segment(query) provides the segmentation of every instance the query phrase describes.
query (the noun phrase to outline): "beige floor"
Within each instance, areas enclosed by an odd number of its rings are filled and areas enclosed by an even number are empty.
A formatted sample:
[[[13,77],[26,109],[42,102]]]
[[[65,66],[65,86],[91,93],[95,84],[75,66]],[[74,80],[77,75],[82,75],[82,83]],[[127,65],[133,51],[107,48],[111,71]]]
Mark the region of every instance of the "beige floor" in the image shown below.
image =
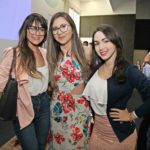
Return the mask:
[[[21,149],[20,145],[15,146],[14,143],[15,145],[16,137],[14,137],[11,139],[1,147],[0,146],[0,150],[21,150]],[[48,148],[45,149],[48,150]]]
[[[15,146],[14,144],[15,144],[16,137],[14,137],[11,139],[1,147],[0,146],[0,150],[21,150],[21,147],[19,145]]]

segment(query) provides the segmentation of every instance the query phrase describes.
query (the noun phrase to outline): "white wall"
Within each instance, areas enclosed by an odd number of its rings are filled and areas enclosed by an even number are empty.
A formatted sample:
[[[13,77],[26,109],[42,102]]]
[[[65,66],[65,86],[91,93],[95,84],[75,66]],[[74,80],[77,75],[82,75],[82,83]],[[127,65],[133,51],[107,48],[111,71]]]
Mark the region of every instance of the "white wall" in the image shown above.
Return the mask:
[[[124,14],[135,14],[136,12],[136,0],[114,0],[112,4],[114,5],[111,6],[108,0],[92,0],[88,2],[84,1],[82,1],[81,4],[80,9],[81,7],[81,14],[79,15],[84,16],[88,16],[103,15],[107,15]]]
[[[136,19],[150,19],[150,0],[137,0],[136,15]]]
[[[81,6],[79,1],[77,0],[69,0],[69,7],[73,9],[79,13],[81,12]]]
[[[52,2],[48,3],[47,4],[46,0],[32,0],[32,12],[34,12],[42,14],[45,18],[49,20],[53,14],[57,12],[58,11],[64,11],[64,1],[62,0],[48,0]],[[53,4],[51,5],[49,4],[53,2],[51,1],[57,1],[57,4],[56,2],[54,6]]]
[[[12,46],[10,47],[16,46],[17,42],[18,41],[6,40],[0,39],[0,57],[1,55],[3,50],[6,48]]]

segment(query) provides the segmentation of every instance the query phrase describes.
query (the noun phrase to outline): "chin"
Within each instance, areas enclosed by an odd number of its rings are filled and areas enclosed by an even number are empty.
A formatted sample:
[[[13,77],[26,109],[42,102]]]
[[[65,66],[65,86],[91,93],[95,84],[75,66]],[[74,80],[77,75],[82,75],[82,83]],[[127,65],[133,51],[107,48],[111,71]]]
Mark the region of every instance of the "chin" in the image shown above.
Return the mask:
[[[60,42],[60,45],[66,45],[68,43],[66,42]]]
[[[103,60],[108,60],[109,58],[108,57],[104,57],[103,55],[103,57],[101,56],[99,57]]]

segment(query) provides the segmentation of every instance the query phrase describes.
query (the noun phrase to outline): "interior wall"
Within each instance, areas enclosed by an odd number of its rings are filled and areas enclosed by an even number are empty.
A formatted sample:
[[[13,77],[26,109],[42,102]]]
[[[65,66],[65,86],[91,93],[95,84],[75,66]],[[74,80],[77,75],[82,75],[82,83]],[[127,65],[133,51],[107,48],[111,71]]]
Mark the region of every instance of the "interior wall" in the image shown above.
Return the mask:
[[[136,63],[139,59],[141,66],[143,63],[144,57],[148,52],[148,50],[143,50],[137,49],[139,50],[134,50],[134,56],[133,59],[134,57],[133,62],[135,65]]]
[[[142,63],[143,61],[143,59],[145,55],[146,55],[148,50],[150,50],[149,38],[150,32],[150,6],[149,8],[150,4],[150,0],[137,0],[136,7],[136,22],[135,39],[135,45],[134,58],[134,62],[135,64],[137,60],[141,60]]]
[[[63,11],[64,9],[64,1],[62,0],[36,0],[32,0],[32,12],[36,12],[42,14],[45,18],[49,20],[53,14],[57,12],[58,11]],[[48,1],[50,2],[48,3],[47,1]]]
[[[150,19],[150,0],[137,0],[136,7],[136,19]]]
[[[53,0],[53,4],[51,0],[49,0],[51,2],[49,3],[45,2],[48,1],[48,0],[30,0],[32,1],[31,8],[32,6],[31,10],[31,14],[33,12],[34,14],[34,12],[42,14],[48,21],[48,24],[50,20],[52,15],[56,12],[59,11],[64,11],[64,0],[56,0],[55,1]],[[17,43],[17,39],[16,41],[4,39],[0,39],[0,55],[1,57],[2,51],[3,49],[11,46],[15,46]],[[4,14],[3,13],[3,17],[2,19],[1,17],[1,22],[3,22],[3,18],[4,18],[7,16]],[[7,6],[6,5],[6,10],[9,11],[13,11],[11,10],[7,10]],[[57,1],[57,3],[55,2]],[[15,16],[14,17],[15,19]],[[19,32],[19,29],[18,30]]]
[[[17,42],[17,41],[10,40],[6,40],[0,39],[0,59],[2,55],[2,51],[6,48],[12,46],[10,47],[16,46]]]
[[[93,16],[98,15],[96,16],[105,15],[128,14],[135,14],[136,12],[136,0],[92,0],[90,1],[82,1],[81,4],[81,16]],[[110,3],[109,1],[111,1],[111,5]]]
[[[134,43],[135,19],[135,15],[108,15],[106,16],[81,16],[80,23],[80,37],[92,37],[93,32],[99,25],[104,24],[109,24],[115,27],[122,39],[124,44],[125,54],[125,55],[129,61],[133,62],[133,55],[134,47]]]

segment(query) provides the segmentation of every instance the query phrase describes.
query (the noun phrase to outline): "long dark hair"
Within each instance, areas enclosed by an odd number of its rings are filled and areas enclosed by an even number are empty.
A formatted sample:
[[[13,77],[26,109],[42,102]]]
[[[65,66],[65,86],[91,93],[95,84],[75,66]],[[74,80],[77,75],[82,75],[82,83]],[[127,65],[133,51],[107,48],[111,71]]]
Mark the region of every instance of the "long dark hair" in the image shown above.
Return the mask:
[[[28,27],[32,26],[33,22],[38,25],[38,24],[42,25],[40,26],[45,29],[45,34],[43,40],[36,46],[42,46],[42,45],[45,41],[47,37],[47,22],[45,18],[41,15],[36,13],[33,13],[28,16],[27,16],[22,25],[19,31],[19,39],[17,47],[19,50],[19,59],[20,57],[19,65],[17,71],[18,69],[18,74],[22,74],[20,73],[24,70],[31,76],[35,77],[36,74],[40,74],[39,73],[36,69],[35,58],[33,52],[29,47],[28,45],[27,32]],[[22,68],[23,70],[20,69]]]
[[[83,78],[86,78],[88,70],[88,67],[86,59],[84,53],[83,47],[77,32],[75,24],[72,18],[67,13],[63,12],[58,12],[52,16],[49,28],[48,48],[48,53],[50,60],[49,65],[50,63],[50,69],[52,73],[51,74],[51,86],[54,87],[55,87],[54,72],[57,65],[58,60],[58,56],[61,51],[60,46],[60,45],[54,38],[52,31],[52,26],[56,18],[63,17],[70,25],[72,29],[72,45],[71,50],[81,67]]]
[[[116,46],[117,54],[115,61],[112,75],[117,82],[120,83],[124,83],[126,79],[125,75],[125,71],[127,67],[129,64],[129,62],[124,58],[123,51],[124,51],[123,49],[123,45],[122,41],[120,37],[113,27],[112,26],[107,24],[104,24],[98,27],[97,28],[94,32],[92,38],[92,44],[93,54],[91,68],[93,68],[97,69],[101,65],[105,63],[105,61],[100,58],[96,53],[94,44],[94,40],[95,32],[96,34],[99,30],[100,31],[106,36],[108,40],[114,44]]]

